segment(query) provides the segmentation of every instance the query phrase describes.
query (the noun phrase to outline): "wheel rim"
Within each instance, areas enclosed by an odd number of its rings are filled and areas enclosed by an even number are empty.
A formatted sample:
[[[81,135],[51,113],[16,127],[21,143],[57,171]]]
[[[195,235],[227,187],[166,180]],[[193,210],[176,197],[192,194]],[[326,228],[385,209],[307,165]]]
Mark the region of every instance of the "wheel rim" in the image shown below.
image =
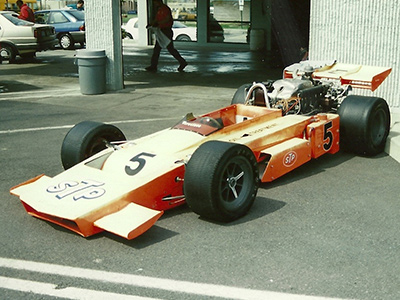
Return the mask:
[[[387,120],[385,112],[381,109],[378,109],[374,115],[371,124],[370,136],[372,144],[375,146],[380,146],[383,141],[385,137],[386,133],[386,128]]]
[[[181,35],[177,37],[176,40],[179,41],[191,41],[190,37],[185,35]]]
[[[220,182],[220,197],[222,206],[226,209],[230,211],[234,210],[240,207],[247,199],[252,190],[252,186],[253,180],[252,170],[251,166],[248,161],[241,157],[235,157],[227,164],[222,173],[222,176]]]
[[[10,59],[12,54],[11,55],[11,50],[9,48],[5,47],[1,48],[0,49],[0,55],[3,59],[8,60]]]
[[[61,47],[65,49],[70,47],[71,45],[71,41],[69,37],[68,36],[65,36],[61,37],[60,41]]]
[[[109,139],[106,137],[99,137],[94,140],[94,141],[90,143],[84,154],[84,159],[86,159],[94,155],[107,148],[106,145],[106,144]]]

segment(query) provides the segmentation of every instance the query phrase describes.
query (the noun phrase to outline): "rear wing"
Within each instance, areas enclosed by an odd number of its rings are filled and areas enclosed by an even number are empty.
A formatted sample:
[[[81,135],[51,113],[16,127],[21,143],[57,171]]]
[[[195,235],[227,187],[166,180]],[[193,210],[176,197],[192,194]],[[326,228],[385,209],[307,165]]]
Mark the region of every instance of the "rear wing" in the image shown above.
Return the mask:
[[[392,68],[383,67],[367,66],[352,64],[346,64],[334,62],[323,67],[321,63],[309,61],[294,64],[285,68],[283,76],[285,78],[293,78],[300,75],[304,75],[305,66],[311,66],[314,70],[312,77],[315,79],[336,80],[342,85],[350,85],[355,88],[368,89],[372,91],[375,91],[391,72]]]

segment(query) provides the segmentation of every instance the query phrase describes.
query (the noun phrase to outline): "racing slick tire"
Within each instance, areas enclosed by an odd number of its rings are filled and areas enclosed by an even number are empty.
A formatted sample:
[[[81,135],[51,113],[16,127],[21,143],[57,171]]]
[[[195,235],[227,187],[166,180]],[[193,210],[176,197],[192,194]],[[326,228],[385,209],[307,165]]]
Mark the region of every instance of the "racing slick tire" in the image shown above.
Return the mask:
[[[384,149],[386,141],[390,128],[390,111],[387,103],[383,98],[353,95],[345,97],[338,110],[340,118],[340,140],[341,148],[346,151],[368,156],[373,156],[381,153]]]
[[[247,90],[250,86],[251,88],[251,84],[244,84],[238,88],[235,93],[232,99],[231,104],[244,104],[247,94]]]
[[[106,142],[121,141],[125,141],[126,139],[125,135],[121,131],[121,130],[113,125],[90,121],[84,121],[75,125],[66,135],[63,141],[61,149],[61,158],[63,167],[66,170],[84,160],[105,149],[106,147]]]
[[[259,182],[257,161],[252,151],[246,146],[239,144],[216,141],[208,141],[201,145],[193,154],[186,167],[184,183],[184,189],[186,201],[189,207],[196,213],[205,218],[225,222],[236,220],[246,214],[252,205],[256,196]]]

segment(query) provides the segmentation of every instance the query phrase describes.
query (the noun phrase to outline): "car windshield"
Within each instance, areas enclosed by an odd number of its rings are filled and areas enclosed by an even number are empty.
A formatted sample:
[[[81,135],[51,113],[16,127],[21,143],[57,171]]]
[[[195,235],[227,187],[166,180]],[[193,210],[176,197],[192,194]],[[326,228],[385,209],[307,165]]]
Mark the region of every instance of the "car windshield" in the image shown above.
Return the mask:
[[[76,19],[80,21],[84,21],[84,12],[80,11],[69,11],[67,12],[76,18]]]
[[[9,13],[5,14],[2,14],[3,16],[15,25],[20,26],[32,26],[34,23],[20,19],[19,19],[17,14]]]

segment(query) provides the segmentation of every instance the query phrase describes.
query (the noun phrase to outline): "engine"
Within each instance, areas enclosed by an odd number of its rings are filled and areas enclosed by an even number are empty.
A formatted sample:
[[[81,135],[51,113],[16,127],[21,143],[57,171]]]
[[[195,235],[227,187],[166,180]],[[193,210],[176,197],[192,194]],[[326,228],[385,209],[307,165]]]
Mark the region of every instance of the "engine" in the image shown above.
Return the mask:
[[[335,84],[334,82],[314,80],[311,77],[307,78],[287,78],[274,81],[270,81],[263,83],[255,83],[250,87],[246,91],[248,97],[247,102],[252,105],[265,106],[272,108],[281,109],[284,115],[291,114],[295,114],[310,115],[322,112],[329,112],[336,111],[341,99],[348,94],[351,87],[345,87]]]

